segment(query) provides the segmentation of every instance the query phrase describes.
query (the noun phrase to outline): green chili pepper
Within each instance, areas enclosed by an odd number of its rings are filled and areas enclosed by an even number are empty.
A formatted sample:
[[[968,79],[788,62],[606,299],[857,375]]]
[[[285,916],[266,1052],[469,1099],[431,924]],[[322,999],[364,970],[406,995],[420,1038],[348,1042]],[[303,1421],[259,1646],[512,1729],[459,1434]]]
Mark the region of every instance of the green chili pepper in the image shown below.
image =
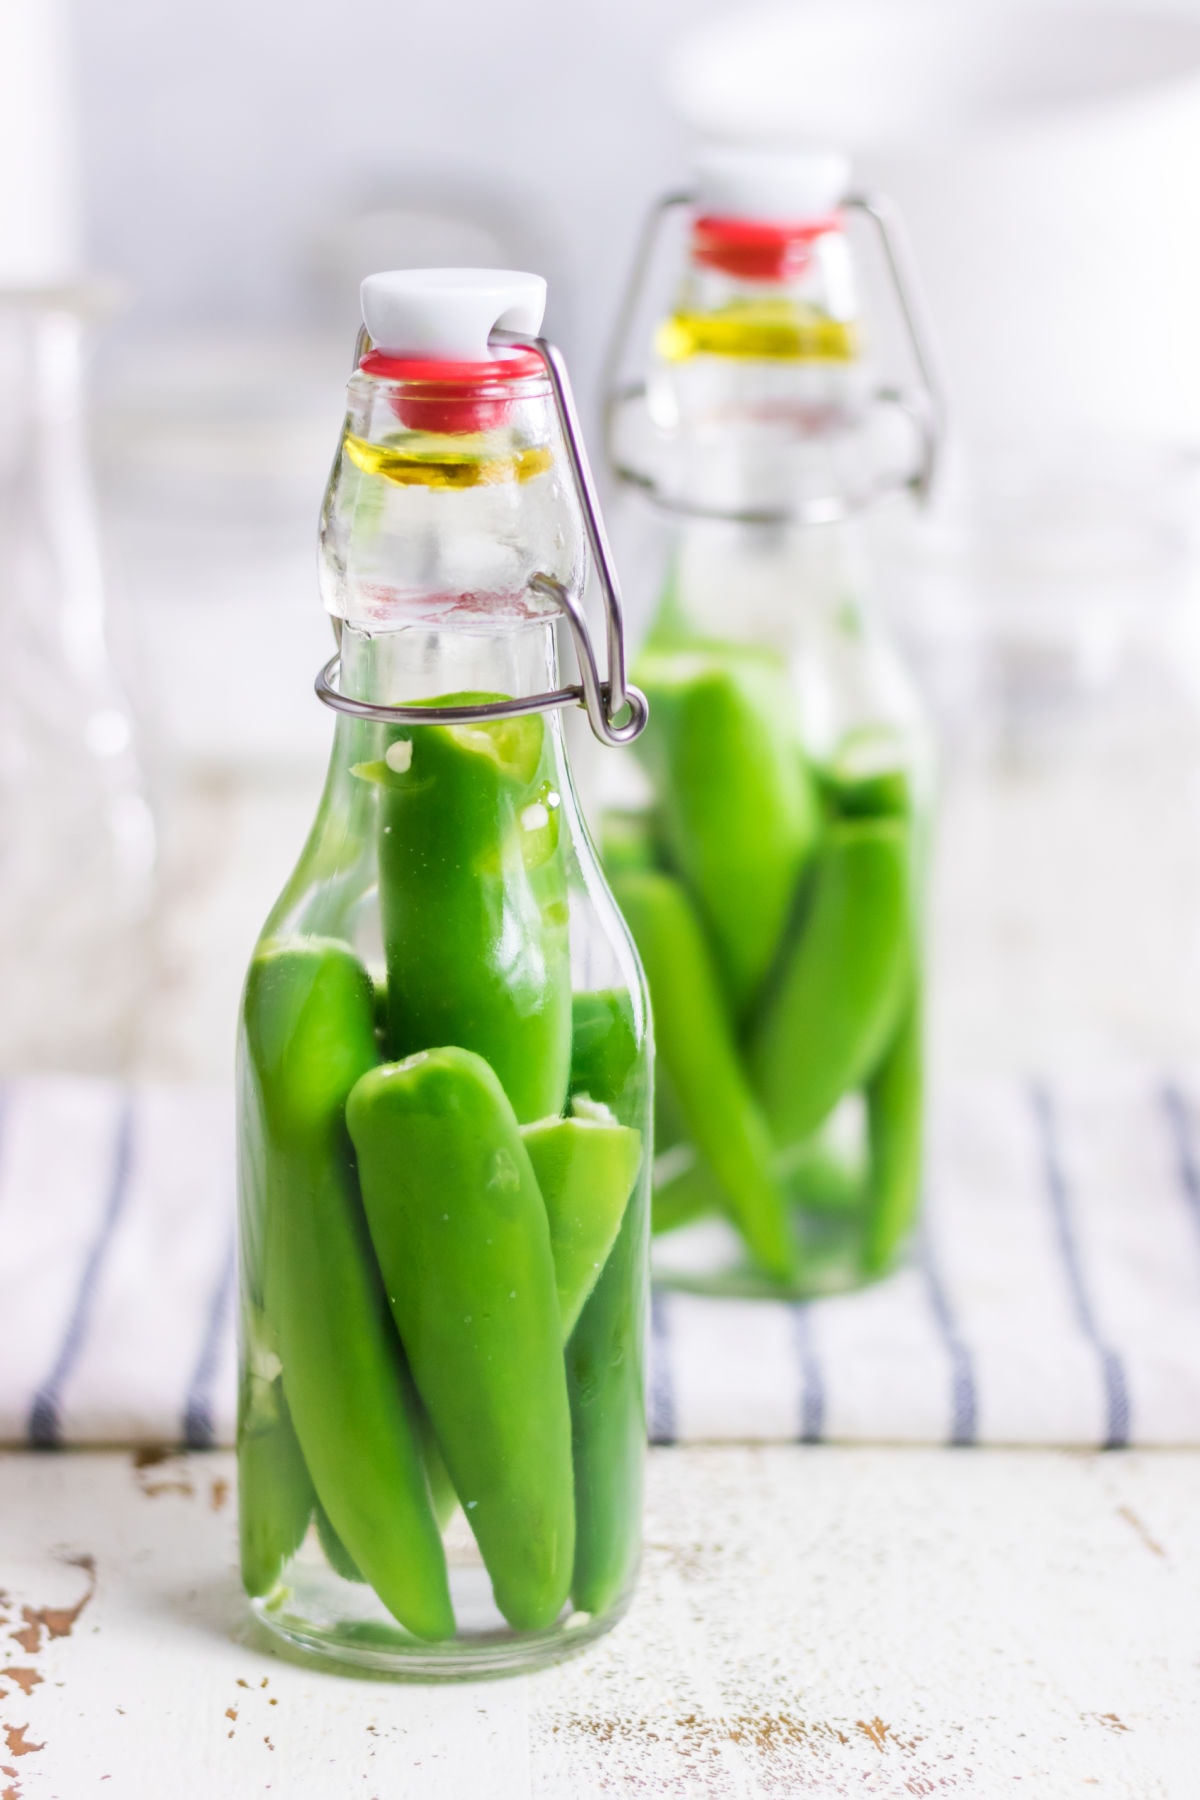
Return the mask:
[[[655,1148],[658,1159],[681,1145],[694,1150],[690,1143],[687,1120],[673,1088],[670,1076],[660,1060],[656,1069],[654,1089]]]
[[[708,1163],[690,1143],[679,1143],[656,1161],[652,1206],[652,1229],[655,1235],[662,1235],[681,1228],[701,1218],[730,1212],[728,1198]]]
[[[797,749],[791,715],[794,709],[783,668],[771,658],[686,651],[647,653],[636,674],[651,703],[651,724],[638,746],[655,782],[667,852],[695,896],[711,936],[728,995],[739,1017],[756,995],[779,947],[800,877],[819,837],[820,811],[815,784]]]
[[[270,1214],[267,1152],[260,1107],[245,1104],[238,1138],[240,1327],[242,1367],[238,1396],[237,1445],[239,1480],[239,1530],[243,1586],[249,1595],[260,1598],[275,1588],[284,1566],[303,1541],[316,1500],[311,1481],[294,1433],[280,1379],[281,1364],[264,1308],[264,1245]]]
[[[558,843],[559,796],[540,774],[544,727],[539,715],[469,725],[408,727],[393,733],[383,761],[359,766],[358,773],[381,784],[378,831],[380,900],[386,957],[389,1046],[393,1058],[438,1045],[458,1045],[482,1055],[494,1068],[522,1123],[562,1111],[570,1066],[571,1003],[565,867]],[[496,699],[495,695],[450,695],[451,704]]]
[[[624,1214],[616,1242],[566,1347],[566,1363],[572,1415],[577,1540],[571,1591],[574,1607],[589,1614],[604,1614],[628,1589],[636,1572],[639,1554],[645,1426],[644,1268],[647,1260],[648,1169],[643,1168]]]
[[[836,1215],[856,1213],[862,1208],[866,1189],[866,1175],[861,1154],[852,1154],[825,1141],[821,1132],[791,1147],[776,1160],[776,1169],[794,1203],[813,1213]]]
[[[838,780],[829,784],[826,790],[833,813],[846,818],[905,817],[911,810],[908,773],[898,768],[854,780]]]
[[[630,998],[624,990],[600,990],[576,992],[572,1002],[573,1024],[570,1096],[586,1096],[621,1116],[640,1117],[644,1097],[645,1065],[641,1059]]]
[[[564,1340],[569,1337],[611,1251],[641,1160],[641,1134],[618,1124],[609,1112],[607,1118],[581,1117],[548,1120],[521,1127],[521,1135],[535,1173],[548,1216]]]
[[[317,1532],[322,1550],[331,1568],[344,1579],[356,1583],[362,1583],[366,1580],[357,1564],[346,1549],[323,1508],[318,1501],[315,1518]]]
[[[909,815],[912,810],[912,778],[906,759],[908,745],[898,732],[882,727],[867,727],[846,735],[822,773],[822,784],[832,811],[839,816],[860,818]]]
[[[388,1008],[386,968],[376,967],[370,970],[372,981],[374,1009],[374,1031],[381,1061],[387,1054],[388,1030]]]
[[[689,1138],[687,1123],[666,1069],[660,1064],[656,1071],[654,1098],[655,1148],[651,1209],[651,1229],[657,1235],[674,1230],[710,1213],[729,1216],[731,1203],[707,1160]]]
[[[605,813],[602,826],[601,855],[605,869],[610,879],[617,873],[630,869],[654,868],[659,861],[654,820],[648,812],[635,810],[615,810]]]
[[[481,1057],[460,1047],[428,1050],[365,1074],[350,1094],[346,1119],[356,1148],[366,1214],[394,1316],[455,1488],[486,1563],[499,1609],[515,1628],[537,1630],[553,1623],[569,1592],[574,1546],[570,1421],[562,1349],[562,1330],[546,1209],[511,1105],[493,1071]]]
[[[239,1528],[242,1580],[247,1593],[255,1598],[267,1595],[276,1585],[284,1567],[304,1540],[316,1500],[311,1481],[278,1382],[271,1383],[273,1398],[270,1416],[256,1423],[252,1416],[253,1408],[241,1407],[238,1430]]]
[[[440,1529],[444,1530],[457,1506],[457,1497],[432,1425],[425,1410],[417,1399],[418,1427],[428,1484],[435,1517]]]
[[[345,1100],[357,1079],[377,1061],[371,982],[353,953],[337,941],[313,939],[261,949],[251,965],[244,999],[245,1071],[256,1095],[266,1153],[265,1303],[293,1425],[318,1496],[341,1542],[389,1610],[416,1637],[445,1638],[455,1630],[446,1567],[421,1457],[414,1401],[363,1221],[344,1116]]]
[[[781,1145],[805,1138],[819,1127],[839,1098],[860,1085],[879,1061],[896,1026],[912,976],[912,917],[909,832],[903,820],[840,821],[830,828],[818,858],[810,901],[796,940],[782,966],[778,984],[750,1044],[750,1065],[771,1127]]]
[[[444,1530],[456,1508],[457,1500],[434,1433],[423,1408],[414,1394],[413,1399],[427,1480],[435,1518],[440,1530]],[[315,1520],[319,1538],[327,1559],[336,1572],[351,1581],[362,1582],[365,1578],[339,1538],[323,1507],[316,1501]]]
[[[845,1214],[860,1211],[864,1201],[866,1177],[863,1157],[826,1141],[821,1132],[773,1157],[773,1170],[790,1203],[820,1214]],[[651,1223],[656,1236],[674,1231],[701,1218],[729,1212],[728,1199],[707,1161],[680,1132],[678,1141],[656,1159]],[[669,1085],[660,1078],[656,1086],[656,1100]]]
[[[766,1272],[785,1280],[793,1274],[796,1254],[782,1192],[771,1169],[772,1145],[766,1123],[743,1074],[708,947],[684,888],[669,876],[649,872],[631,872],[618,878],[613,889],[632,931],[646,970],[654,1009],[657,1049],[695,1144],[710,1164],[728,1198],[731,1213],[750,1251]]]
[[[580,1611],[603,1614],[628,1591],[636,1572],[639,1551],[645,1428],[644,1367],[644,1283],[647,1255],[648,1161],[644,1158],[611,1252],[567,1344],[566,1367],[571,1406],[576,1517],[576,1550],[571,1599]],[[640,1052],[627,993],[576,995],[576,1034],[571,1080],[572,1092],[640,1120],[646,1103],[642,1084],[650,1048]]]
[[[864,1267],[875,1274],[886,1268],[914,1221],[919,1203],[922,1141],[923,1062],[920,996],[914,994],[906,1007],[892,1043],[870,1081],[867,1092],[871,1169],[871,1187],[865,1234]]]

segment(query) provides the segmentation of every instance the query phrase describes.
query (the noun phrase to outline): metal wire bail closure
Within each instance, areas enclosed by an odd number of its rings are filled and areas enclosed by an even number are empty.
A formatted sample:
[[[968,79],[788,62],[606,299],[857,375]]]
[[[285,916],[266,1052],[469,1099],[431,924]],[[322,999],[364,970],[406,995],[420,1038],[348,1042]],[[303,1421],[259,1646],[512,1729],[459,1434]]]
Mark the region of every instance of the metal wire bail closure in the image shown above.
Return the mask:
[[[340,653],[328,659],[313,683],[319,700],[336,710],[385,723],[450,724],[523,715],[574,705],[584,706],[595,737],[614,748],[633,742],[645,728],[650,707],[643,693],[626,679],[623,617],[619,587],[564,360],[556,347],[546,339],[496,329],[490,334],[491,345],[527,349],[539,357],[547,372],[583,518],[586,536],[601,588],[605,614],[607,678],[602,677],[581,603],[560,581],[546,574],[534,574],[529,586],[553,601],[567,619],[580,673],[580,682],[548,692],[499,701],[460,706],[388,705],[360,701],[339,692]],[[356,356],[357,365],[366,337],[360,330]]]
[[[840,203],[841,210],[859,213],[871,224],[882,253],[919,382],[912,394],[891,387],[876,390],[875,404],[903,411],[916,429],[918,448],[914,470],[899,485],[925,501],[931,493],[943,443],[945,410],[936,354],[916,271],[901,220],[892,202],[880,193],[847,194]],[[696,205],[699,197],[692,191],[675,191],[662,196],[653,203],[643,223],[602,369],[604,447],[609,468],[618,479],[645,492],[665,510],[726,518],[739,523],[828,523],[852,511],[851,504],[836,497],[809,503],[793,513],[725,511],[693,506],[663,493],[652,476],[623,462],[616,445],[616,420],[623,405],[646,394],[645,380],[622,381],[621,372],[659,236],[669,213]],[[884,486],[870,497],[883,499],[889,490]]]

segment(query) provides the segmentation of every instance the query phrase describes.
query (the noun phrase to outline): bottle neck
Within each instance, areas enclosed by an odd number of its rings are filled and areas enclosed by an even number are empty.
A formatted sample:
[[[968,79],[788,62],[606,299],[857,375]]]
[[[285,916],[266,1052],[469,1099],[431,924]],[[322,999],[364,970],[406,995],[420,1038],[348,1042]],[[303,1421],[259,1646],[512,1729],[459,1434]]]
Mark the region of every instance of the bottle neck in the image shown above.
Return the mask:
[[[929,746],[920,702],[886,625],[871,601],[868,549],[858,522],[774,529],[689,520],[679,539],[673,573],[655,635],[665,645],[733,643],[756,648],[787,669],[804,743],[813,760],[828,765],[859,739],[919,771],[922,791],[928,780]]]
[[[383,381],[362,370],[351,380],[346,418],[322,513],[320,568],[324,601],[330,614],[363,631],[428,627],[436,634],[453,625],[487,629],[499,619],[514,623],[554,611],[553,603],[531,585],[536,575],[548,575],[577,592],[583,583],[583,539],[572,477],[553,405],[542,383],[514,383],[515,394],[495,419],[480,413],[478,430],[428,430],[411,423],[431,411],[440,425],[463,422],[451,409],[466,402],[428,399],[429,384]]]
[[[778,234],[767,259],[734,254],[722,259],[695,250],[676,297],[675,311],[659,328],[655,345],[662,360],[676,363],[700,355],[768,362],[851,362],[859,356],[858,299],[851,253],[841,228],[834,226],[794,244]],[[739,226],[750,237],[756,230],[771,238],[772,227]]]
[[[341,691],[349,697],[378,705],[414,704],[453,695],[524,696],[558,686],[556,637],[553,619],[539,618],[450,628],[421,624],[376,633],[345,623],[341,635]]]
[[[755,279],[728,267],[692,262],[681,283],[674,312],[659,325],[647,386],[647,413],[658,434],[659,484],[670,497],[710,511],[785,512],[851,490],[863,451],[854,438],[863,412],[868,372],[862,358],[853,266],[842,230],[822,229],[774,279]]]
[[[768,648],[795,649],[839,621],[844,628],[853,615],[864,629],[868,616],[868,568],[860,527],[851,521],[811,526],[754,526],[703,518],[687,520],[679,535],[670,600],[682,630],[690,635],[760,644]]]

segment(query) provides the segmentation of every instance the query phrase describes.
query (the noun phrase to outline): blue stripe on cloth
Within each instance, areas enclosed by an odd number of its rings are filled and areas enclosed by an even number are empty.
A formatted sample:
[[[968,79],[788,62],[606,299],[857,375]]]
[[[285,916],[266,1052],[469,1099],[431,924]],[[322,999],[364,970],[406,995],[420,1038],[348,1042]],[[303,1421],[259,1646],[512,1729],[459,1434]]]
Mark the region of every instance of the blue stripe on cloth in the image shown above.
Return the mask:
[[[30,1413],[28,1432],[32,1445],[44,1448],[58,1447],[61,1442],[61,1392],[86,1342],[96,1288],[105,1258],[127,1197],[132,1159],[133,1133],[133,1104],[127,1095],[123,1102],[117,1128],[111,1179],[98,1231],[88,1253],[60,1347],[49,1374],[35,1394]]]
[[[651,1296],[650,1319],[651,1348],[649,1389],[647,1399],[649,1441],[653,1443],[670,1444],[675,1442],[677,1424],[674,1391],[671,1370],[671,1346],[667,1314],[668,1297],[661,1289],[653,1288]]]
[[[951,1378],[951,1412],[948,1442],[953,1447],[966,1447],[975,1443],[978,1429],[978,1398],[973,1359],[960,1331],[956,1314],[943,1280],[933,1244],[929,1211],[926,1206],[922,1211],[916,1239],[916,1254],[931,1312],[948,1358]]]
[[[214,1444],[213,1392],[224,1332],[233,1293],[235,1266],[235,1239],[231,1228],[217,1281],[212,1291],[200,1349],[189,1385],[183,1413],[183,1440],[188,1449],[211,1449]]]
[[[822,1441],[825,1418],[825,1387],[816,1340],[811,1306],[806,1302],[798,1302],[792,1308],[796,1352],[800,1376],[799,1441],[806,1444],[816,1444]]]
[[[1186,1101],[1180,1089],[1171,1082],[1161,1088],[1161,1099],[1167,1118],[1175,1151],[1179,1190],[1191,1214],[1196,1229],[1200,1232],[1200,1165],[1197,1160],[1196,1146]]]
[[[1047,1086],[1035,1083],[1029,1093],[1042,1153],[1045,1189],[1054,1221],[1055,1233],[1079,1330],[1094,1349],[1099,1363],[1105,1397],[1106,1421],[1103,1449],[1120,1449],[1130,1445],[1130,1402],[1123,1360],[1102,1334],[1088,1291],[1083,1264],[1072,1218],[1071,1198],[1060,1152],[1055,1111]]]

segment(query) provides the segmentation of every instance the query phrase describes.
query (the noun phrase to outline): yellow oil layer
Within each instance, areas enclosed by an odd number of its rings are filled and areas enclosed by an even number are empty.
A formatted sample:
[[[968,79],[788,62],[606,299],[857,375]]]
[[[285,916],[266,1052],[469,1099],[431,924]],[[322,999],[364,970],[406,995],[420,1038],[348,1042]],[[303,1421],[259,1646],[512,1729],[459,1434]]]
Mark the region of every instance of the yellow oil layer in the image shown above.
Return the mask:
[[[398,485],[416,485],[437,489],[460,489],[511,482],[524,483],[551,467],[552,451],[546,446],[524,446],[500,453],[493,447],[466,448],[455,438],[430,434],[407,434],[399,441],[375,443],[346,432],[343,449],[352,463],[365,473],[379,475]]]
[[[836,320],[818,309],[787,300],[738,302],[711,312],[680,312],[661,322],[654,341],[659,355],[666,361],[682,361],[697,355],[799,362],[850,362],[858,356],[858,334],[855,322]]]

